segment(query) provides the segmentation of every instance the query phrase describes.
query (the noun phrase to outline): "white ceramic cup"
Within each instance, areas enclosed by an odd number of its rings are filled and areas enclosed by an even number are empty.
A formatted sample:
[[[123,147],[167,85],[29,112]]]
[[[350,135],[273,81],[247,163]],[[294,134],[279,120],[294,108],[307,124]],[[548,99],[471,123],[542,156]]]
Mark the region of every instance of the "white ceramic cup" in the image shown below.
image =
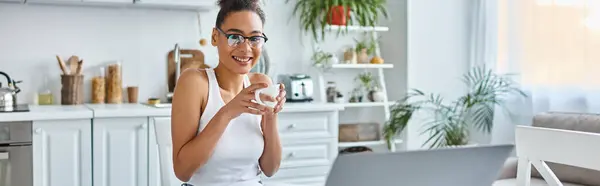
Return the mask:
[[[274,85],[269,85],[267,88],[259,89],[255,91],[255,98],[256,102],[262,105],[268,106],[269,107],[274,108],[277,103],[277,102],[266,101],[262,101],[260,98],[260,93],[265,94],[274,98],[279,95],[279,84],[272,84]]]

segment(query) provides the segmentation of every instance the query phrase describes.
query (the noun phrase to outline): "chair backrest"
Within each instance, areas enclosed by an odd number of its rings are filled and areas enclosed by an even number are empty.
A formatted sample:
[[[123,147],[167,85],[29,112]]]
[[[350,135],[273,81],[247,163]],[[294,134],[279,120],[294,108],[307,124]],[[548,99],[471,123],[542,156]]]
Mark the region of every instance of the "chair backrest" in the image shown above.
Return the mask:
[[[600,133],[600,114],[592,113],[557,112],[545,112],[536,114],[533,120],[532,126],[537,127],[560,129],[572,131],[576,131],[596,133]],[[552,162],[546,162],[548,166],[561,181],[583,185],[600,185],[600,171]],[[532,177],[543,178],[536,169],[532,169]]]
[[[158,145],[160,168],[161,186],[168,186],[181,185],[182,183],[175,175],[173,170],[172,149],[171,127],[170,120],[165,118],[165,121],[155,121],[154,125],[156,140],[157,145]]]
[[[551,162],[594,170],[600,170],[600,149],[595,145],[600,144],[600,134],[569,130],[527,126],[517,126],[515,134],[516,150],[517,157],[519,158],[517,178],[519,185],[530,185],[531,171],[531,164],[537,169],[544,180],[551,186],[561,186],[563,185],[546,163],[546,161]]]

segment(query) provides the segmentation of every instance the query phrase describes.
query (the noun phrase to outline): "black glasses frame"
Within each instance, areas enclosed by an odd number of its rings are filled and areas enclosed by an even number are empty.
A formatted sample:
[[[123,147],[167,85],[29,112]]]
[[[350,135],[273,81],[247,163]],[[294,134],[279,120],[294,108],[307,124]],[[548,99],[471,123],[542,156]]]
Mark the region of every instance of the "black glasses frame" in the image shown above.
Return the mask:
[[[247,37],[240,34],[228,34],[226,33],[221,29],[217,27],[216,28],[219,32],[223,34],[228,38],[233,35],[236,35],[241,37],[244,38],[244,42],[245,42],[250,39],[252,38],[259,37],[263,38],[265,40],[263,44],[267,42],[268,41],[268,37],[263,33],[262,32],[262,36],[251,36]]]

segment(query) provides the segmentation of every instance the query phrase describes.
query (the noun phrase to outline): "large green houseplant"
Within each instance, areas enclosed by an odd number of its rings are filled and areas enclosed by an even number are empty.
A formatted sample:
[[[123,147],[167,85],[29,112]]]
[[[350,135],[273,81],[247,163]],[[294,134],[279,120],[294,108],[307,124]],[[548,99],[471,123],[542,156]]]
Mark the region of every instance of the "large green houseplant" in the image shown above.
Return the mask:
[[[323,40],[325,33],[325,26],[329,25],[335,17],[341,16],[344,20],[340,23],[345,26],[351,25],[366,26],[376,26],[377,23],[382,15],[388,19],[388,15],[386,7],[386,0],[294,0],[295,2],[292,14],[299,16],[300,27],[304,31],[312,34],[314,40]],[[348,30],[341,30],[340,28],[338,34]],[[286,0],[286,3],[288,3],[293,0]]]
[[[516,83],[512,81],[508,75],[500,75],[493,73],[493,71],[484,67],[475,67],[463,76],[463,81],[466,85],[468,89],[467,93],[452,101],[446,102],[441,95],[432,93],[427,94],[419,90],[414,90],[405,98],[392,107],[391,111],[391,116],[384,129],[384,135],[388,144],[388,149],[393,142],[393,138],[403,131],[415,112],[420,111],[431,114],[431,118],[426,121],[424,134],[428,134],[429,137],[423,145],[429,145],[429,148],[466,145],[468,143],[470,135],[470,129],[474,128],[482,132],[490,134],[493,127],[494,110],[497,105],[500,108],[506,108],[504,103],[507,96],[515,95],[526,97],[525,93],[519,89]],[[510,117],[512,117],[512,112],[506,110]]]

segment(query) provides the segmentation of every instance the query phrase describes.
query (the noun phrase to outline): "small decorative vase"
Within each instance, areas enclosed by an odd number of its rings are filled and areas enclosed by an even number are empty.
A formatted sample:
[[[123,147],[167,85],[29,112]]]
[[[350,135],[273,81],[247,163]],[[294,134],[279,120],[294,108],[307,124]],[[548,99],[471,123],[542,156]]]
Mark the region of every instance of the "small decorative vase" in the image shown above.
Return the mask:
[[[344,63],[349,64],[356,64],[357,62],[357,54],[353,48],[348,48],[344,53]]]
[[[344,101],[345,101],[343,96],[339,97],[338,96],[335,100],[335,103],[344,103]]]
[[[384,93],[378,88],[376,88],[373,90],[368,91],[368,100],[372,102],[383,102],[384,98]]]
[[[358,102],[358,98],[354,96],[350,98],[348,102],[350,103],[354,103]]]
[[[370,91],[368,91],[367,96],[368,101],[373,102],[375,102],[374,95],[376,92],[377,91],[372,90]]]
[[[329,64],[338,64],[339,62],[339,61],[338,57],[334,56],[332,56],[329,60]]]
[[[360,103],[364,100],[361,98],[363,98],[362,96],[354,96],[350,98],[349,101],[351,103]]]
[[[384,94],[383,91],[379,90],[375,91],[373,93],[373,98],[374,102],[383,102],[384,98]]]
[[[358,54],[357,59],[358,57],[358,63],[363,64],[369,63],[370,62],[369,57],[367,53],[367,49],[361,49],[359,53]]]

